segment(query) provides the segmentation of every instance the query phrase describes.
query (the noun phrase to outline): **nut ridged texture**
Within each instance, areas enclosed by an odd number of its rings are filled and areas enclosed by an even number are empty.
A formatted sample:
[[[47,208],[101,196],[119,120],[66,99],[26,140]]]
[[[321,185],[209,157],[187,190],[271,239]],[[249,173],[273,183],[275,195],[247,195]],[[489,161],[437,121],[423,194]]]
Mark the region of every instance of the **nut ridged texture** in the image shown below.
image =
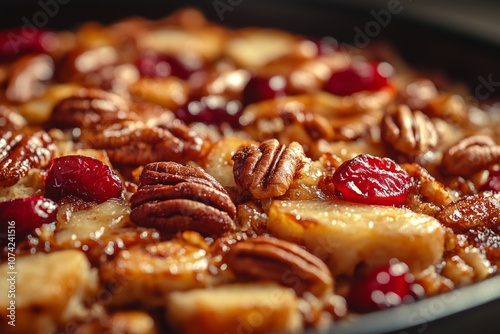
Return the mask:
[[[137,225],[156,228],[166,234],[171,234],[188,230],[193,230],[205,236],[216,236],[234,229],[234,218],[236,214],[236,208],[225,189],[212,177],[200,168],[186,166],[173,162],[155,162],[145,166],[140,176],[141,186],[131,199],[131,219]]]
[[[44,131],[28,132],[12,132],[8,131],[0,139],[0,186],[7,187],[15,184],[33,168],[42,168],[48,165],[50,161],[54,156],[56,151],[56,145],[48,134]]]
[[[101,124],[107,124],[122,120],[134,120],[138,119],[137,115],[130,111],[128,102],[122,97],[116,94],[95,88],[82,89],[73,95],[63,99],[56,104],[53,110],[50,121],[54,126],[64,128],[78,127],[83,128]]]
[[[437,146],[438,142],[438,136],[437,131],[434,125],[426,115],[419,111],[412,111],[407,105],[398,105],[394,111],[385,115],[381,123],[381,135],[383,140],[391,147],[396,150],[409,156],[417,156],[426,152]]]
[[[232,160],[234,161],[233,172],[236,183],[242,188],[250,192],[254,198],[263,199],[283,195],[288,190],[301,166],[305,157],[303,149],[301,145],[295,142],[290,143],[288,146],[282,145],[275,139],[271,139],[261,143],[259,146],[253,144],[241,148],[233,155]]]
[[[272,237],[260,236],[242,241],[231,246],[230,250],[225,254],[225,260],[228,266],[235,274],[237,278],[245,281],[262,280],[271,280],[294,289],[298,295],[303,295],[304,293],[309,292],[320,298],[325,296],[332,291],[334,282],[331,274],[324,262],[306,250],[295,244]]]
[[[171,161],[186,162],[202,156],[207,148],[207,143],[200,136],[190,129],[179,120],[175,120],[165,124],[148,125],[140,121],[126,121],[101,127],[100,126],[82,130],[81,141],[88,143],[92,147],[98,149],[105,149],[112,163],[136,165],[142,165],[153,162],[160,161]]]
[[[444,172],[453,175],[468,176],[495,163],[500,163],[500,145],[498,145],[489,137],[481,135],[477,135],[465,138],[450,147],[444,152],[442,160],[442,168]]]

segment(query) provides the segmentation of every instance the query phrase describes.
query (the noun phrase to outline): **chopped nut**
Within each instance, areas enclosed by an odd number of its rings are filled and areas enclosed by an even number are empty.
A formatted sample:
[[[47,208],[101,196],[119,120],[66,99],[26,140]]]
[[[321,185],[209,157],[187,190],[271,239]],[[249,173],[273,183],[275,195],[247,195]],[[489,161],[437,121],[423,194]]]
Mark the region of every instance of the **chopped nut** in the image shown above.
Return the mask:
[[[413,211],[433,216],[452,201],[450,194],[444,185],[436,180],[425,168],[415,163],[411,164],[402,164],[401,167],[412,177],[414,185],[410,190],[406,200],[405,204],[410,207]]]
[[[45,90],[45,82],[53,78],[54,70],[54,62],[50,56],[43,54],[38,55],[28,55],[21,58],[12,65],[10,75],[5,93],[8,100],[14,103],[23,103],[43,94]]]
[[[420,155],[435,147],[438,143],[438,135],[435,127],[428,117],[420,111],[412,111],[407,105],[398,105],[394,111],[385,115],[381,123],[381,135],[383,140],[391,147],[400,152],[412,157]]]
[[[182,162],[186,162],[193,159],[202,157],[207,149],[208,143],[185,125],[180,120],[176,120],[169,122],[162,122],[159,124],[148,124],[138,121],[126,121],[105,126],[98,126],[88,129],[82,129],[81,140],[89,144],[94,148],[99,149],[105,149],[111,161],[120,164],[143,165],[151,162],[160,161],[168,161],[172,160]]]
[[[138,119],[137,115],[130,112],[129,105],[125,99],[118,95],[98,89],[82,89],[71,96],[63,99],[54,107],[51,118],[51,122],[57,127],[66,128],[78,127],[85,128],[93,125],[114,123],[119,120],[134,120]]]
[[[45,131],[27,132],[12,132],[8,131],[0,139],[0,186],[6,187],[11,186],[18,182],[23,176],[27,175],[30,169],[35,168],[39,168],[47,166],[55,154],[56,149],[56,145],[50,137]]]
[[[318,258],[304,249],[293,243],[270,237],[260,236],[248,239],[232,245],[225,258],[229,268],[234,271],[237,277],[244,280],[271,280],[289,287],[295,290],[298,295],[302,295],[307,292],[314,294],[316,297],[325,298],[333,291],[333,278],[326,264]]]
[[[442,163],[443,171],[448,174],[453,175],[468,176],[495,163],[500,163],[500,145],[498,145],[489,137],[480,135],[476,135],[461,140],[447,149],[443,154]]]
[[[146,165],[140,176],[141,186],[131,199],[132,212],[130,217],[137,225],[156,228],[165,233],[175,233],[186,230],[192,230],[206,236],[215,236],[234,229],[233,219],[236,214],[236,208],[225,189],[212,177],[199,168],[184,166],[174,162],[159,162]]]
[[[244,190],[248,190],[255,198],[270,198],[283,195],[288,190],[301,166],[302,162],[305,157],[304,152],[300,144],[293,142],[288,146],[282,145],[275,139],[271,139],[264,142],[258,146],[253,144],[240,148],[233,156],[234,165],[233,170],[234,178],[237,184],[241,186]]]

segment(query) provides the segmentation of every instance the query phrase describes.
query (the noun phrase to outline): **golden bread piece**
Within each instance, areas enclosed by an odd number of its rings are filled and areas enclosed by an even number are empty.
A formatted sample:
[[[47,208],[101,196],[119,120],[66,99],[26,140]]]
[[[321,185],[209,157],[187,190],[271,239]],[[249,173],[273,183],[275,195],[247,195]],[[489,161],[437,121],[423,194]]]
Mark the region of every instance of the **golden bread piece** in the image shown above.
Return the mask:
[[[90,311],[85,306],[86,299],[92,297],[97,291],[97,272],[91,268],[89,263],[83,252],[75,250],[66,250],[47,254],[43,253],[16,258],[14,269],[7,263],[0,265],[0,290],[4,293],[0,294],[0,314],[3,320],[10,319],[8,315],[14,314],[8,309],[14,300],[15,326],[9,325],[7,321],[0,322],[0,332],[4,333],[37,334],[55,333],[57,328],[71,321],[80,320],[89,315]]]
[[[311,200],[297,201],[281,201],[275,200],[270,208],[269,219],[269,229],[277,236],[284,239],[304,244],[308,250],[325,261],[334,275],[353,273],[357,265],[364,264],[370,269],[374,269],[389,262],[390,258],[396,258],[406,263],[413,272],[419,272],[434,264],[441,259],[444,248],[444,229],[436,219],[428,215],[418,214],[408,210],[394,207],[359,204],[340,200],[328,201],[315,201]]]
[[[203,287],[210,284],[209,259],[206,248],[199,245],[203,242],[200,236],[200,244],[184,240],[172,240],[135,247],[122,251],[111,261],[104,264],[100,270],[100,276],[105,285],[111,288],[112,298],[111,303],[115,305],[128,305],[134,303],[138,303],[148,308],[152,308],[162,305],[167,295],[175,290],[186,290]],[[194,238],[199,237],[196,233],[192,232],[184,235],[192,234]]]
[[[296,333],[302,331],[302,322],[295,293],[291,289],[270,283],[264,283],[224,285],[209,289],[198,289],[185,292],[173,292],[168,299],[166,309],[166,317],[174,329],[183,334],[198,334],[202,328],[204,334],[235,333]]]

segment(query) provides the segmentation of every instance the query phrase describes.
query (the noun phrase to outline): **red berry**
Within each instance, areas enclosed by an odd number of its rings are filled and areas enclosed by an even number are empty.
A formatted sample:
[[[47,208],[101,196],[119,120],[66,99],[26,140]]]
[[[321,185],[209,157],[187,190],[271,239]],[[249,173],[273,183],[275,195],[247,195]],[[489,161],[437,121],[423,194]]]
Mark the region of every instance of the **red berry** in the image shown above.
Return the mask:
[[[149,77],[164,78],[170,76],[174,76],[184,80],[190,79],[191,75],[201,69],[201,63],[193,59],[191,62],[183,61],[176,57],[171,55],[160,55],[149,52],[141,55],[137,62],[137,68],[142,76]]]
[[[418,297],[420,286],[414,283],[414,277],[409,272],[408,266],[405,263],[397,261],[391,261],[391,263],[375,270],[365,275],[355,276],[352,282],[350,290],[346,298],[347,303],[350,309],[356,312],[365,313],[380,310],[414,300]]]
[[[78,197],[86,201],[94,201],[100,203],[112,198],[117,198],[121,196],[122,190],[122,182],[115,172],[107,165],[101,161],[90,157],[74,155],[72,156],[65,156],[54,159],[50,168],[47,173],[45,183],[45,188],[46,196],[56,201],[66,196],[73,196]]]
[[[391,159],[377,157],[366,154],[362,154],[357,156],[351,160],[344,162],[335,172],[332,180],[336,190],[345,200],[367,204],[390,205],[394,205],[398,206],[404,204],[409,191],[411,178],[402,168]]]
[[[392,72],[392,66],[387,63],[376,63],[356,62],[346,69],[334,72],[326,83],[325,82],[324,90],[333,94],[343,96],[347,96],[360,91],[373,91],[378,90],[388,85],[388,79]]]
[[[489,191],[500,192],[500,170],[495,170],[497,171],[491,171],[488,178],[487,182],[482,186],[481,190],[485,191]]]
[[[236,100],[227,101],[223,98],[219,96],[206,96],[198,100],[194,100],[185,105],[178,108],[175,113],[178,118],[187,123],[200,122],[207,124],[214,124],[219,125],[226,123],[234,127],[238,127],[240,125],[239,120],[242,110],[242,106],[240,102]]]
[[[287,83],[285,77],[279,75],[269,77],[261,77],[255,76],[250,79],[244,88],[242,94],[242,101],[245,106],[253,103],[269,99],[273,99],[278,97],[282,97],[286,96],[286,87]]]
[[[28,53],[35,52],[39,52],[44,53],[52,51],[57,47],[57,36],[51,31],[34,28],[25,27],[21,28],[4,29],[0,31],[0,61],[7,61]]]
[[[14,235],[15,240],[20,241],[33,231],[35,229],[46,223],[50,223],[54,221],[56,217],[56,211],[57,205],[51,200],[42,196],[34,196],[27,198],[20,198],[7,201],[0,203],[0,241],[6,240],[9,235]]]

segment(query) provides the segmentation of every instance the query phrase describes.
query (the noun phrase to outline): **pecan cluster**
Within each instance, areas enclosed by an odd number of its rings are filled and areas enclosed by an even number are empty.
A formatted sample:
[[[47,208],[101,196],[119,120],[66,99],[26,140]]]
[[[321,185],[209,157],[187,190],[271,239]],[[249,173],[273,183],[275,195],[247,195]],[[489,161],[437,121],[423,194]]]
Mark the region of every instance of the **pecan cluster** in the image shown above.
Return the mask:
[[[333,288],[334,281],[329,270],[323,261],[299,246],[293,243],[271,237],[259,236],[235,243],[225,255],[225,260],[228,266],[240,280],[271,280],[289,287],[295,290],[299,296],[307,292],[311,293],[320,298],[326,296]]]
[[[406,105],[398,105],[393,112],[386,114],[382,120],[381,125],[381,135],[386,144],[399,152],[411,157],[418,156],[437,146],[438,142],[438,133],[433,123],[426,115],[419,111],[413,111]]]
[[[40,131],[30,132],[31,131],[6,132],[0,139],[0,186],[5,187],[11,186],[15,184],[33,168],[41,168],[47,166],[55,154],[57,146],[49,135],[44,131]]]
[[[145,165],[140,177],[141,184],[138,190],[131,198],[131,219],[136,225],[155,228],[166,234],[172,234],[186,230],[193,230],[205,236],[216,236],[234,229],[233,219],[236,214],[236,208],[227,192],[215,179],[200,168],[186,166],[173,162],[157,162]]]
[[[24,117],[10,109],[0,104],[0,135],[9,131],[13,131],[18,130],[26,126],[27,122]]]
[[[470,136],[459,141],[450,147],[444,152],[442,160],[442,168],[444,172],[453,175],[468,176],[495,163],[500,163],[500,145],[498,145],[489,137],[481,135]]]
[[[290,143],[288,146],[280,144],[276,139],[271,139],[261,143],[259,146],[252,144],[241,148],[233,155],[232,160],[234,161],[233,172],[236,183],[242,188],[250,192],[254,198],[263,199],[282,195],[286,193],[300,169],[305,157],[303,149],[301,145],[295,142]]]

